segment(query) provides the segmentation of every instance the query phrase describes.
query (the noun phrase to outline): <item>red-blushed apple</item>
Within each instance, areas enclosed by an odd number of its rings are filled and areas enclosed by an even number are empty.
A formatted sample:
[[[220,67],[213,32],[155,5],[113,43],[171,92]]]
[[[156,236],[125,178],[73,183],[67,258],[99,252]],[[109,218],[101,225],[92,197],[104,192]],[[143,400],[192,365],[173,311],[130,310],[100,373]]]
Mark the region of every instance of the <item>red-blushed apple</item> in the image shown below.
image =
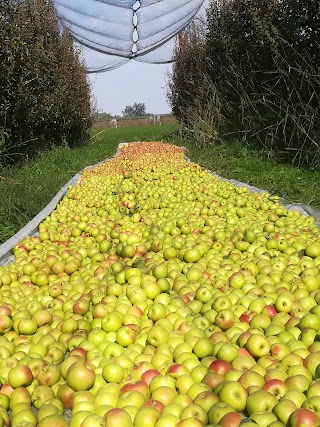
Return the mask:
[[[161,402],[156,400],[150,399],[149,399],[145,401],[142,406],[145,407],[154,407],[156,409],[161,413],[164,408],[164,404]]]
[[[153,377],[161,374],[158,370],[152,369],[148,369],[148,370],[144,372],[141,376],[141,379],[147,383],[147,385],[150,385],[150,383]]]
[[[287,387],[285,382],[281,380],[277,379],[272,379],[267,381],[266,381],[262,388],[270,393],[271,393],[278,399],[279,399],[285,395],[287,391]]]
[[[244,348],[239,348],[238,351],[238,355],[240,356],[244,356],[253,357],[250,353],[249,351]]]
[[[57,398],[62,401],[63,404],[65,409],[70,409],[73,405],[73,400],[75,392],[75,391],[66,384],[61,384],[57,391]]]
[[[215,319],[214,323],[223,330],[227,330],[233,326],[235,322],[235,316],[231,309],[224,309],[219,312],[215,318]]]
[[[154,370],[152,363],[145,361],[141,361],[143,362],[137,363],[135,364],[131,371],[131,376],[134,378],[138,379],[142,379],[142,375],[147,371],[152,370]]]
[[[239,427],[240,425],[241,420],[243,419],[243,415],[240,414],[236,412],[229,412],[223,416],[219,422],[219,425],[222,427]]]
[[[218,374],[214,372],[208,372],[204,377],[202,381],[202,383],[209,385],[209,387],[213,390],[216,386],[218,384],[224,381],[224,375],[222,374]]]
[[[8,376],[8,381],[11,387],[15,388],[22,387],[30,385],[33,380],[33,377],[31,369],[27,366],[22,365],[18,365],[10,370]]]
[[[217,359],[211,363],[209,367],[209,371],[218,374],[223,375],[228,371],[232,369],[232,365],[229,362],[222,360]]]
[[[263,308],[262,313],[267,315],[271,318],[273,318],[277,313],[277,311],[273,305],[267,305]]]
[[[69,356],[67,357],[74,356],[78,356],[85,360],[87,357],[87,350],[86,350],[83,348],[79,347],[75,347],[69,352]]]
[[[320,424],[320,419],[316,413],[311,410],[303,408],[299,408],[294,411],[290,416],[288,422],[288,427],[318,427]]]
[[[2,335],[10,331],[13,325],[12,320],[7,314],[1,314],[0,317],[0,334]]]
[[[167,370],[167,374],[173,377],[173,378],[177,378],[182,375],[188,375],[191,373],[185,365],[176,363],[169,366],[169,367]]]
[[[10,397],[14,389],[9,383],[6,383],[2,384],[2,385],[0,389],[0,393],[3,394],[7,395],[10,399]]]
[[[133,391],[137,391],[140,392],[147,400],[150,396],[150,392],[149,387],[143,380],[140,380],[138,381],[126,384],[121,387],[121,395],[122,395],[127,392]]]
[[[250,323],[251,320],[256,313],[255,311],[249,310],[241,314],[240,318],[238,319],[242,322]]]

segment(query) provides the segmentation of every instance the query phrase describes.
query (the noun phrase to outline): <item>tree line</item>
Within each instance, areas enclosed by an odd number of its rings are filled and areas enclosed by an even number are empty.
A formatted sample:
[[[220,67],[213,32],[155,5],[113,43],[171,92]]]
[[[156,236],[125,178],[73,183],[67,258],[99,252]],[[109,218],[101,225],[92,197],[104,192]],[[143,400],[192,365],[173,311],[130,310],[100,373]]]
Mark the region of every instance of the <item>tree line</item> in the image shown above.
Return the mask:
[[[11,161],[31,156],[46,148],[64,145],[73,147],[84,139],[91,124],[91,113],[90,86],[80,53],[74,46],[71,36],[67,30],[59,28],[58,17],[52,0],[0,0],[0,162]]]
[[[320,2],[315,0],[211,0],[207,13],[207,25],[193,23],[181,34],[174,53],[175,59],[173,70],[168,82],[168,98],[174,112],[194,140],[199,145],[235,138],[254,143],[265,152],[278,158],[289,158],[297,164],[320,166]]]

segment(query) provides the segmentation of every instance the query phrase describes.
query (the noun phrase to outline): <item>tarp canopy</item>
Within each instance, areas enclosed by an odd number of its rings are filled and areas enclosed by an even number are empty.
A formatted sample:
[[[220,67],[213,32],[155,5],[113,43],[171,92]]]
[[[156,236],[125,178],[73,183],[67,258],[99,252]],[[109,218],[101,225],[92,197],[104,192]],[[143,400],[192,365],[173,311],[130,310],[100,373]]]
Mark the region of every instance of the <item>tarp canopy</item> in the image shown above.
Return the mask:
[[[90,50],[98,53],[93,61],[88,64],[88,72],[95,72],[111,70],[133,59],[143,62],[154,63],[169,63],[172,59],[172,38],[190,23],[195,16],[205,14],[205,9],[209,0],[93,0],[55,0],[57,11],[61,25],[68,28],[77,43],[84,47],[86,58],[90,57]]]

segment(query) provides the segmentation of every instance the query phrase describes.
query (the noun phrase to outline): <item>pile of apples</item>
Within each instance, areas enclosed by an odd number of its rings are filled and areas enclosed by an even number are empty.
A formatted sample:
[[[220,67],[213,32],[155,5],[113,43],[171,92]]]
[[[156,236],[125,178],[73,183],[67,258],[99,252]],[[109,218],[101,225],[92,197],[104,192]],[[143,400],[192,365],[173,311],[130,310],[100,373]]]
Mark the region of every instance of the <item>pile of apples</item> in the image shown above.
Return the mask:
[[[27,237],[14,248],[15,262],[0,269],[0,427],[204,427],[257,427],[315,427],[320,425],[320,232],[312,218],[284,208],[277,198],[265,193],[253,193],[218,179],[196,164],[187,161],[181,148],[158,142],[125,144],[115,158],[83,173],[82,177],[41,224],[37,236]]]

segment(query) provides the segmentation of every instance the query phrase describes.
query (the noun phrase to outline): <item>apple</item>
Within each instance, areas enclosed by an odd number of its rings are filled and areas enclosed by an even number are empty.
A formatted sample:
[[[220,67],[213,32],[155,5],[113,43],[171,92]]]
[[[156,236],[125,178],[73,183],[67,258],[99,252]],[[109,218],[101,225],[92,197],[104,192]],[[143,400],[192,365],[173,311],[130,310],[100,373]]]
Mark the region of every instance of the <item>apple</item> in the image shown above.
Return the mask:
[[[172,414],[164,414],[166,415],[161,415],[161,416],[157,422],[156,421],[155,427],[176,427],[177,425],[180,420],[178,417]]]
[[[257,412],[270,411],[272,411],[274,407],[278,402],[277,398],[271,393],[267,391],[263,390],[257,390],[248,396],[246,404],[246,408],[249,414],[250,415],[251,415]]]
[[[121,345],[123,347],[127,347],[135,342],[137,337],[138,331],[138,329],[136,325],[125,325],[127,326],[123,326],[117,330],[116,335],[116,339],[117,343]]]
[[[156,347],[158,347],[160,344],[167,343],[169,338],[169,333],[164,327],[155,325],[148,333],[147,338],[147,342],[152,345]]]
[[[231,309],[224,309],[219,312],[215,318],[215,319],[214,323],[224,331],[230,328],[234,325],[235,321],[235,316]]]
[[[288,426],[291,427],[300,427],[307,426],[314,427],[319,426],[320,420],[320,419],[316,413],[311,410],[304,408],[297,408],[290,416],[288,422]]]
[[[146,384],[150,385],[152,378],[156,376],[161,375],[159,371],[154,369],[148,369],[141,375],[141,379],[145,382],[146,382]]]
[[[297,408],[296,404],[291,400],[285,399],[284,400],[280,399],[282,400],[278,402],[273,409],[273,413],[277,416],[278,420],[284,424],[285,425],[287,425],[290,416]]]
[[[223,383],[218,393],[219,399],[222,402],[228,404],[234,408],[238,412],[242,412],[246,408],[246,404],[248,395],[244,387],[238,382],[227,382]]]
[[[313,411],[320,417],[320,411],[319,400],[317,396],[311,396],[313,397],[309,397],[303,402],[302,407],[303,408],[309,409]]]
[[[66,419],[61,415],[57,414],[53,414],[55,415],[50,415],[44,418],[38,423],[38,427],[48,427],[52,426],[59,427],[68,427],[68,423]]]
[[[60,379],[60,372],[58,367],[49,365],[42,368],[39,372],[37,376],[37,380],[39,385],[43,385],[52,386],[57,383]]]
[[[262,388],[270,393],[272,393],[275,397],[279,399],[285,395],[287,391],[287,386],[285,382],[281,380],[277,379],[271,379],[267,381],[266,381],[263,386]]]
[[[183,420],[192,418],[195,420],[199,420],[205,425],[207,425],[208,421],[208,417],[206,411],[200,406],[196,404],[191,404],[183,409],[180,415],[180,419]]]
[[[112,383],[119,383],[124,379],[125,373],[125,369],[120,365],[116,363],[112,362],[111,362],[104,365],[102,372],[103,377],[107,382]]]
[[[18,365],[13,368],[9,371],[8,380],[9,383],[11,387],[16,388],[30,385],[33,380],[33,377],[31,369],[27,366],[22,365]]]
[[[142,425],[148,427],[153,427],[157,424],[156,423],[160,417],[160,412],[154,407],[143,407],[138,410],[138,411],[134,419],[133,426],[138,426]]]
[[[260,358],[269,354],[271,348],[269,343],[266,337],[262,335],[254,334],[249,337],[245,347],[250,353],[252,356]]]
[[[209,367],[209,371],[217,374],[224,375],[227,371],[232,370],[232,366],[229,362],[222,360],[217,359],[211,363]]]
[[[55,395],[53,391],[50,387],[45,385],[41,385],[41,386],[36,387],[32,393],[31,396],[32,403],[35,408],[38,409],[45,403],[50,400],[55,398]]]
[[[228,414],[229,413],[234,412],[234,408],[230,405],[223,402],[217,402],[217,403],[213,405],[210,409],[208,413],[208,419],[210,424],[216,426],[218,426],[220,421],[224,415]]]
[[[276,415],[269,411],[263,411],[261,412],[257,412],[251,415],[250,417],[253,422],[258,425],[262,427],[267,427],[272,426],[273,423],[279,424]],[[280,422],[280,426],[282,425]]]

